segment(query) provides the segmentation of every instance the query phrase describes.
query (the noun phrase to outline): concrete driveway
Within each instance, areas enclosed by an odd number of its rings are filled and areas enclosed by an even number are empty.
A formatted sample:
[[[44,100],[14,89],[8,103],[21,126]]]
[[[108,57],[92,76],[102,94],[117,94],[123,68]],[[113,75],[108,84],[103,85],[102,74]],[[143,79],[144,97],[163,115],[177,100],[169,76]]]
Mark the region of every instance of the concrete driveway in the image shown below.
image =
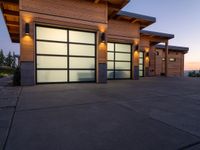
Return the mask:
[[[5,127],[1,131],[5,131],[2,142],[2,150],[158,150],[175,150],[179,149],[196,150],[200,150],[200,79],[178,78],[144,78],[138,81],[132,81],[128,80],[122,81],[109,81],[108,84],[69,84],[39,85],[31,87],[13,88],[9,87],[14,92],[15,102],[13,107],[3,107],[0,110],[4,115],[0,115],[0,123],[4,121]]]

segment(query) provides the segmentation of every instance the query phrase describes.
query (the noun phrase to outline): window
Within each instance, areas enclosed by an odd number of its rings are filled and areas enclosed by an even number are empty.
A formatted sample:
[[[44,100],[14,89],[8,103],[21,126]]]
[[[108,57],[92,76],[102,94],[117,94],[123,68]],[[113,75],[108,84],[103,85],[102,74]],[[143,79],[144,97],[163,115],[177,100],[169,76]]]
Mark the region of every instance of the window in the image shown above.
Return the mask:
[[[176,58],[170,58],[169,61],[171,62],[175,62],[176,60]]]

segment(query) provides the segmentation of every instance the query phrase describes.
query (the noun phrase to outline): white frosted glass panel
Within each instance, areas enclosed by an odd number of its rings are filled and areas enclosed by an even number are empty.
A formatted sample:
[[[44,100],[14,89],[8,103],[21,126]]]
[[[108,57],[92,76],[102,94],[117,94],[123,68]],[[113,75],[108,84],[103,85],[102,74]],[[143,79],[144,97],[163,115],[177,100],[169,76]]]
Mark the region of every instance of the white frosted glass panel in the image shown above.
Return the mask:
[[[69,51],[70,55],[75,55],[90,56],[95,56],[95,46],[89,45],[82,45],[74,44],[70,44],[69,47]]]
[[[131,45],[125,44],[115,44],[115,51],[124,52],[131,52]]]
[[[142,52],[140,52],[139,55],[139,57],[143,58],[144,57],[144,53]]]
[[[130,71],[116,71],[115,74],[115,78],[130,78]]]
[[[69,58],[70,60],[70,68],[85,68],[94,69],[95,67],[95,59],[93,58],[87,58],[75,57],[71,57]]]
[[[112,79],[114,78],[114,71],[107,71],[107,78]]]
[[[114,60],[114,53],[109,53],[108,51],[107,55],[108,53],[108,58],[106,59],[110,60]]]
[[[96,34],[87,32],[75,31],[69,31],[69,41],[72,42],[82,43],[95,44],[95,35]]]
[[[109,43],[107,44],[108,50],[109,51],[114,51],[114,43]]]
[[[37,35],[37,39],[47,40],[60,41],[66,42],[67,40],[67,30],[62,29],[58,29],[43,27],[37,27],[36,29]]]
[[[95,81],[95,71],[85,70],[70,70],[70,81],[73,82],[79,81],[77,82],[84,81]]]
[[[139,71],[139,76],[142,77],[143,75],[143,71]]]
[[[131,67],[130,62],[115,62],[115,69],[130,69],[131,68],[130,65]]]
[[[143,65],[139,65],[139,70],[143,70]]]
[[[129,54],[119,53],[115,53],[115,60],[129,61],[131,61],[131,55]]]
[[[59,70],[38,70],[37,73],[37,81],[38,83],[47,82],[67,82],[67,71]]]
[[[139,63],[142,64],[143,64],[143,59],[139,59]]]
[[[62,57],[46,56],[37,56],[37,68],[67,68],[67,57]]]
[[[61,55],[67,55],[67,44],[63,43],[58,43],[48,42],[44,42],[38,41],[37,44],[37,54],[46,54]]]
[[[114,69],[114,62],[107,62],[107,69]]]

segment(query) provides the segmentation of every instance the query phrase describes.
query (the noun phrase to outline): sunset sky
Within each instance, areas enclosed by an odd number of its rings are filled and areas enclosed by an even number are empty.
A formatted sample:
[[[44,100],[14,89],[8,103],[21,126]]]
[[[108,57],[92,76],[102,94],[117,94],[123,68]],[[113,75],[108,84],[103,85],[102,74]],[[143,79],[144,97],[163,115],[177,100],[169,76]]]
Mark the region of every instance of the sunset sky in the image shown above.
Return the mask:
[[[189,52],[185,57],[185,70],[191,70],[196,69],[194,70],[200,69],[200,47],[199,49],[200,41],[200,0],[181,0],[177,1],[173,0],[131,0],[130,2],[123,10],[146,15],[152,16],[157,18],[157,22],[145,29],[149,30],[162,32],[175,34],[175,38],[169,41],[169,45],[185,46],[190,48]],[[14,51],[19,54],[19,44],[15,44],[11,43],[3,18],[0,12],[0,48],[7,52],[10,51]]]

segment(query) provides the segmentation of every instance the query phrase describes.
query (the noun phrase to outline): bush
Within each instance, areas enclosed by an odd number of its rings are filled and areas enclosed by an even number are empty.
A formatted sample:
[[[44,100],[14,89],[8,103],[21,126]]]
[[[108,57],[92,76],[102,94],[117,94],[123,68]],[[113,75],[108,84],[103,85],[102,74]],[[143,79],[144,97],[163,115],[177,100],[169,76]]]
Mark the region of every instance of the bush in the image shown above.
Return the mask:
[[[200,71],[196,72],[197,71],[192,71],[188,73],[188,76],[191,77],[200,77]]]
[[[20,73],[20,69],[18,66],[15,70],[13,78],[13,85],[16,86],[20,86],[21,78]]]

